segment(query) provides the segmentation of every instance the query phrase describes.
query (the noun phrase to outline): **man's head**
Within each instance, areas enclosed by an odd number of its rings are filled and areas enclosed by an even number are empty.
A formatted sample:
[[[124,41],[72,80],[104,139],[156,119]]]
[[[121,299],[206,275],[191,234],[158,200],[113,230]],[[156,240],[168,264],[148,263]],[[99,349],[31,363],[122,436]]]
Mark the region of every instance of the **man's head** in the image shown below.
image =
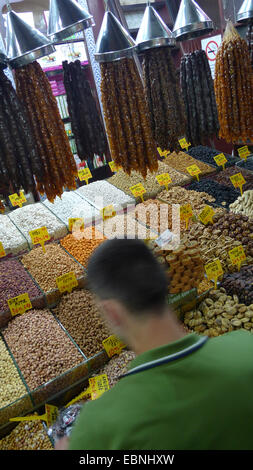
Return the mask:
[[[88,280],[89,286],[97,298],[107,321],[116,334],[124,338],[129,325],[133,325],[151,316],[162,316],[166,308],[166,297],[168,286],[167,278],[164,270],[144,242],[137,240],[130,240],[115,239],[107,241],[100,245],[91,257],[88,266]]]

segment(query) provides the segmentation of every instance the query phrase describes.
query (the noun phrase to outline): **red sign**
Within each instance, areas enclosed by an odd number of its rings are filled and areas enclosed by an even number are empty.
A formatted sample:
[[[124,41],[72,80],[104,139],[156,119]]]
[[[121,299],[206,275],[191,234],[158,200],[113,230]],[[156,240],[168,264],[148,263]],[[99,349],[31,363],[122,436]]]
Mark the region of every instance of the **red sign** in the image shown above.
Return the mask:
[[[217,53],[219,48],[218,43],[212,40],[207,44],[206,49],[206,51],[207,57],[209,61],[215,61],[216,59]]]

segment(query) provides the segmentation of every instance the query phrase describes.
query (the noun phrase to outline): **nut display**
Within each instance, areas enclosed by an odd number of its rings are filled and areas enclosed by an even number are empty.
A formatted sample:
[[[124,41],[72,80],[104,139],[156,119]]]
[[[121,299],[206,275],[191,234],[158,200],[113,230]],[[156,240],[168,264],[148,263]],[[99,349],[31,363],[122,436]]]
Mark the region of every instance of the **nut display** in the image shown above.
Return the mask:
[[[50,210],[68,226],[68,218],[83,218],[86,225],[93,221],[97,217],[99,216],[99,211],[83,199],[76,193],[71,191],[69,192],[64,192],[60,198],[57,196],[52,204],[49,200],[46,200],[42,203]]]
[[[247,254],[252,257],[253,255],[253,222],[246,216],[240,214],[226,213],[223,215],[216,215],[214,219],[214,225],[210,226],[210,231],[213,232],[215,231],[215,234],[219,236],[220,235],[228,236],[238,241],[247,248]]]
[[[18,228],[29,242],[29,245],[32,249],[32,242],[29,233],[30,231],[46,226],[49,234],[54,240],[61,238],[67,234],[67,228],[63,222],[62,222],[51,212],[41,203],[35,203],[37,204],[28,205],[13,211],[9,214],[11,220]]]
[[[0,409],[8,405],[23,396],[26,395],[27,391],[25,386],[21,379],[19,374],[9,353],[3,341],[0,337],[0,381],[1,385],[0,390]],[[1,424],[1,418],[0,421]]]
[[[253,190],[249,190],[249,191],[244,192],[242,196],[237,199],[234,203],[230,205],[230,209],[233,213],[240,214],[247,216],[251,219],[253,218]]]
[[[158,167],[156,145],[153,138],[148,109],[140,76],[135,61],[127,58],[116,62],[100,64],[101,72],[101,97],[106,128],[110,145],[111,155],[117,166],[121,166],[127,174],[131,174],[132,170],[138,171],[145,178],[148,170],[156,172]]]
[[[67,236],[60,241],[62,247],[76,259],[81,265],[86,266],[89,258],[94,250],[105,240],[104,236],[97,229],[92,226],[83,230],[74,233]]]
[[[35,284],[31,278],[25,270],[21,263],[15,259],[12,259],[0,262],[0,312],[9,310],[7,300],[25,293],[28,293],[31,301],[35,299],[40,297],[42,303],[41,307],[44,307],[43,302],[42,293]]]
[[[83,186],[76,191],[78,195],[85,198],[89,203],[93,205],[99,209],[102,209],[110,205],[114,205],[115,210],[118,208],[124,207],[129,204],[129,205],[134,204],[134,199],[125,194],[124,192],[117,188],[111,185],[106,181],[102,181],[104,180],[94,182],[88,185]]]
[[[143,74],[145,95],[149,110],[153,135],[157,146],[163,150],[180,150],[180,145],[178,139],[185,134],[186,126],[186,117],[185,108],[179,85],[177,81],[176,70],[173,59],[171,54],[170,47],[161,47],[148,49],[143,52]]]
[[[210,178],[216,181],[220,184],[225,185],[232,187],[232,183],[230,179],[230,177],[240,172],[244,178],[246,182],[243,186],[243,191],[252,190],[253,188],[253,175],[249,172],[248,171],[238,167],[239,166],[232,166],[234,167],[227,168],[219,173],[215,175],[212,175]]]
[[[195,224],[188,233],[185,233],[182,242],[197,242],[205,264],[210,262],[217,258],[220,260],[224,272],[232,272],[237,271],[237,267],[230,262],[229,251],[236,247],[242,245],[241,241],[232,238],[224,234],[224,231],[213,230],[213,226],[206,227],[199,224]],[[246,261],[242,264],[249,264],[253,263],[253,258],[252,253],[248,248],[247,244],[242,246],[244,246],[244,250],[247,257]]]
[[[129,212],[129,217],[135,218],[139,222],[144,225],[148,226],[153,231],[157,233],[161,233],[168,229],[172,230],[172,206],[166,203],[164,203],[155,199],[150,199],[142,203],[141,203],[136,206],[134,211]],[[176,219],[175,223],[178,221]]]
[[[153,253],[157,256],[159,261],[164,265],[167,273],[169,284],[169,294],[176,294],[190,290],[197,287],[203,279],[204,275],[204,265],[203,260],[199,251],[199,247],[197,242],[194,242],[186,244],[180,244],[176,250],[164,250],[156,245],[155,241],[151,241],[147,244],[153,251]]]
[[[16,255],[28,249],[28,243],[24,237],[17,228],[11,221],[8,216],[4,215],[0,215],[0,225],[1,229],[0,236],[0,240],[3,245],[6,255],[11,254]]]
[[[191,181],[190,175],[187,176],[175,170],[174,168],[170,167],[165,163],[158,161],[158,171],[154,173],[148,172],[145,181],[140,174],[133,170],[130,176],[126,175],[121,169],[113,176],[107,180],[111,184],[112,184],[130,196],[133,196],[129,188],[139,183],[143,185],[146,190],[144,197],[147,198],[154,197],[164,189],[164,187],[160,186],[156,180],[156,176],[160,174],[167,173],[171,176],[172,182],[169,186],[170,187],[177,185],[186,184]]]
[[[227,295],[225,289],[221,288],[210,292],[208,297],[198,306],[197,310],[186,313],[184,319],[184,323],[186,327],[199,334],[206,335],[210,337],[215,337],[234,330],[243,329],[253,332],[253,304],[246,306],[245,304],[241,303],[237,295]]]
[[[35,248],[22,257],[22,262],[26,269],[31,273],[33,277],[45,293],[53,289],[57,289],[56,279],[62,275],[74,271],[77,279],[84,275],[83,270],[59,245],[53,243],[45,246],[46,253],[44,253],[41,247]]]
[[[118,381],[121,375],[123,375],[127,372],[130,362],[134,360],[136,358],[136,354],[133,351],[123,350],[119,356],[115,356],[111,358],[109,362],[103,367],[99,373],[100,374],[105,374],[107,375],[110,388],[112,388]]]
[[[248,139],[253,140],[253,117],[252,113],[253,91],[253,73],[249,51],[247,43],[239,34],[234,27],[231,21],[229,21],[224,35],[222,44],[218,51],[216,58],[215,75],[215,91],[219,117],[220,127],[220,131],[219,136],[225,139],[228,143],[241,141],[246,143]]]
[[[241,302],[243,302],[247,305],[253,305],[253,266],[245,266],[237,273],[229,274],[223,277],[222,285],[228,294],[232,295],[236,294]]]
[[[236,191],[232,185],[231,187],[222,185],[208,178],[204,179],[199,182],[192,182],[189,187],[189,189],[201,192],[205,191],[205,192],[209,194],[215,199],[215,203],[223,206],[227,208],[232,203],[237,199],[238,195],[238,191]]]
[[[197,165],[201,171],[202,176],[203,175],[213,173],[215,172],[215,168],[194,158],[186,153],[182,151],[178,152],[179,153],[174,152],[170,154],[165,158],[164,162],[170,166],[171,167],[187,175],[188,176],[189,174],[187,170],[188,167],[193,165]]]
[[[198,145],[200,146],[193,147],[187,151],[188,154],[196,159],[211,165],[218,167],[217,163],[215,162],[214,157],[215,157],[221,153],[220,151],[206,146]],[[225,155],[225,156],[227,160],[226,167],[230,167],[231,165],[235,165],[239,158],[235,158],[230,155],[226,154]],[[222,184],[222,181],[218,181],[221,182]]]
[[[88,359],[103,350],[102,341],[108,338],[111,334],[105,324],[99,313],[94,301],[93,297],[89,291],[85,290],[76,291],[63,297],[54,311],[57,317],[87,357]]]
[[[0,450],[12,450],[16,451],[23,450],[53,450],[53,446],[48,436],[45,428],[40,421],[31,422],[27,421],[28,422],[21,422],[16,426],[12,432],[2,439],[0,441]]]
[[[206,52],[203,50],[197,50],[192,53],[184,55],[181,60],[180,75],[182,93],[187,114],[187,136],[192,145],[198,145],[204,142],[209,137],[217,136],[219,129],[218,113],[215,96],[212,76]]]
[[[138,221],[131,217],[130,213],[126,214],[122,214],[118,215],[112,218],[101,222],[100,224],[96,224],[96,229],[104,235],[107,239],[118,238],[126,238],[131,239],[136,238],[144,240],[148,239],[157,238],[157,233],[153,231],[146,226],[139,223]]]
[[[75,346],[48,310],[32,310],[19,317],[14,318],[3,331],[3,335],[30,389],[33,390],[51,380],[84,361],[83,357]]]

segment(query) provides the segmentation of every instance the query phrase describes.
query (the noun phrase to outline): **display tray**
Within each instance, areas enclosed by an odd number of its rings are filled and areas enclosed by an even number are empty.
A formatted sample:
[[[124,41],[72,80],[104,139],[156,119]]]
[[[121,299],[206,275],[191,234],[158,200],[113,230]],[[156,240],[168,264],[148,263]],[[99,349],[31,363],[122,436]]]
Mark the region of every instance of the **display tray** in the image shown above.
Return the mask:
[[[105,207],[110,205],[113,204],[116,212],[119,213],[125,209],[130,206],[135,206],[135,199],[131,196],[128,195],[124,192],[115,186],[110,184],[109,188],[111,187],[110,186],[115,189],[120,193],[120,191],[123,195],[127,197],[126,201],[122,203],[116,204],[112,202],[107,201],[103,204],[105,205],[100,205],[94,201],[94,199],[89,198],[85,193],[85,191],[82,191],[82,188],[77,189],[75,192],[77,194],[92,206],[96,208],[99,212]],[[96,198],[97,197],[101,197],[104,195],[102,194],[97,194]],[[106,184],[109,185],[108,181],[105,181]],[[84,189],[89,187],[88,186],[90,185],[84,187]]]
[[[252,155],[247,158],[247,162],[245,160],[241,160],[236,163],[236,166],[239,166],[237,167],[242,168],[246,170],[251,173],[253,173],[253,155],[251,154]],[[247,163],[251,163],[250,164],[250,168],[247,167]]]

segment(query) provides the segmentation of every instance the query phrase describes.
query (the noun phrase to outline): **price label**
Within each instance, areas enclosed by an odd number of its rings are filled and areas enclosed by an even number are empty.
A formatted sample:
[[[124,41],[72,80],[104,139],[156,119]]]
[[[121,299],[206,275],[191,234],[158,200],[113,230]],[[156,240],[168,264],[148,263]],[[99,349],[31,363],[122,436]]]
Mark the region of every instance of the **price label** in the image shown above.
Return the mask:
[[[229,251],[229,254],[232,264],[238,266],[238,271],[240,271],[241,265],[246,259],[246,256],[242,245],[236,247]]]
[[[98,398],[110,389],[109,384],[108,378],[106,374],[103,374],[89,379],[90,390],[91,392],[91,399],[94,400]]]
[[[226,164],[228,160],[227,159],[223,153],[220,154],[214,157],[214,159],[215,161],[218,166],[222,166],[224,171],[225,167],[225,163]]]
[[[26,203],[27,201],[26,197],[25,196],[24,191],[20,191],[20,195],[19,198],[22,203]]]
[[[14,194],[9,196],[9,198],[13,207],[15,207],[19,206],[21,208],[23,205],[22,198],[16,193]]]
[[[195,164],[193,165],[192,165],[188,167],[187,168],[188,173],[192,176],[196,177],[199,182],[199,174],[201,174],[201,171],[199,167]]]
[[[4,248],[2,243],[0,241],[0,258],[7,256],[6,255]]]
[[[13,298],[12,298],[8,300],[8,305],[12,316],[21,315],[25,313],[28,310],[32,309],[32,306],[28,293],[26,293]]]
[[[45,408],[46,414],[45,412],[47,425],[49,427],[51,427],[53,423],[57,420],[59,412],[58,409],[58,407],[51,405],[47,404],[46,403]]]
[[[182,138],[184,139],[180,139],[179,142],[182,149],[186,149],[188,152],[188,149],[191,145],[191,143],[188,143],[186,139],[187,138]]]
[[[112,172],[117,172],[118,170],[118,168],[115,162],[116,161],[112,161],[108,163],[110,164],[109,165]]]
[[[76,278],[76,276],[74,272],[70,272],[61,276],[56,279],[57,286],[60,292],[62,293],[66,292],[66,291],[70,293],[74,288],[78,286],[78,282]]]
[[[92,178],[92,176],[91,172],[89,168],[85,168],[78,171],[78,176],[80,181],[85,181],[87,185],[88,184],[88,180]]]
[[[203,210],[199,215],[199,218],[204,225],[207,225],[209,223],[213,223],[213,218],[215,214],[215,212],[210,206],[206,206]]]
[[[140,197],[142,201],[143,203],[144,201],[143,195],[146,193],[146,190],[141,183],[140,183],[131,187],[130,189],[135,198]]]
[[[212,262],[205,265],[205,269],[208,279],[208,280],[216,282],[215,283],[215,289],[217,289],[217,285],[218,279],[221,275],[222,277],[224,273],[220,260],[218,259],[217,259]]]
[[[186,230],[188,230],[189,223],[190,219],[194,216],[192,206],[189,204],[186,205],[180,206],[180,216],[181,220],[185,221],[186,223]]]
[[[85,229],[84,228],[84,219],[82,218],[70,218],[69,221],[69,231],[72,232],[73,232]]]
[[[44,246],[45,242],[50,240],[50,236],[46,227],[41,227],[41,228],[30,231],[29,234],[31,238],[33,245],[40,244],[42,247],[44,252],[45,252],[45,248]]]
[[[77,402],[83,398],[85,398],[90,397],[91,393],[91,390],[89,386],[86,390],[80,394],[68,403],[65,407],[66,408],[72,405]]]
[[[170,151],[168,150],[163,151],[159,146],[157,149],[159,153],[160,156],[163,157],[167,157],[170,153]]]
[[[172,180],[169,174],[167,173],[166,173],[156,176],[156,178],[160,186],[165,186],[168,191],[168,189],[169,184],[172,184]]]
[[[102,209],[100,212],[102,216],[103,220],[107,220],[108,219],[116,216],[116,212],[113,205],[109,205],[111,206],[108,206]]]
[[[242,196],[243,192],[243,186],[246,182],[242,174],[243,173],[238,173],[238,174],[231,176],[230,179],[235,188],[238,188],[239,186],[241,193]]]
[[[250,153],[248,146],[244,146],[238,149],[238,153],[241,159],[245,159],[243,160],[247,161],[247,157],[251,155],[251,151]]]
[[[102,342],[104,348],[109,358],[113,357],[113,356],[121,353],[122,349],[124,349],[126,346],[121,340],[114,335],[111,335],[111,336]]]

